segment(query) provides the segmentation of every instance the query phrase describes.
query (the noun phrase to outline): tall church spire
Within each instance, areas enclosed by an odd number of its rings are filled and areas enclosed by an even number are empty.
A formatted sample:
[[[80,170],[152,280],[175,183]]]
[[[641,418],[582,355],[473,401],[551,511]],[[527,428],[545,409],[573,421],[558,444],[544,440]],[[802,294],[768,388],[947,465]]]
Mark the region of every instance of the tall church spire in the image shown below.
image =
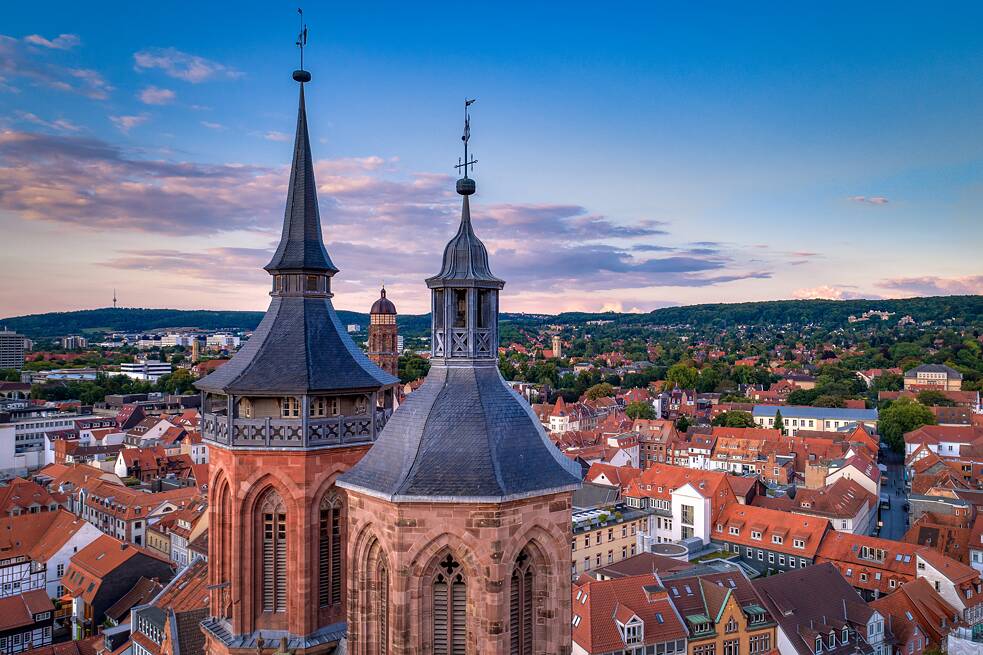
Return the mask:
[[[271,273],[289,271],[322,273],[330,276],[339,271],[332,262],[324,246],[321,229],[307,120],[304,85],[311,80],[310,72],[301,69],[293,72],[293,77],[300,85],[299,107],[293,157],[281,240],[272,260],[264,268]]]

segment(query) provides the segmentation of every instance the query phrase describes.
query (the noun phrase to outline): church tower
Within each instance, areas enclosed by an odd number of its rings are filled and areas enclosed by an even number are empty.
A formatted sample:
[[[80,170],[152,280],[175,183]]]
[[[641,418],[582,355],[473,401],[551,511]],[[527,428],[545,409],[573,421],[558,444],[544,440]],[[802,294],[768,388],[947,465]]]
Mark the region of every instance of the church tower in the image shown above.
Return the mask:
[[[210,617],[202,623],[209,655],[271,653],[276,646],[300,655],[330,653],[345,633],[347,507],[344,496],[334,482],[366,453],[392,412],[396,378],[374,365],[348,336],[332,306],[331,278],[338,272],[323,244],[305,105],[305,85],[312,77],[303,68],[292,75],[300,85],[296,134],[281,241],[266,269],[272,277],[271,303],[257,330],[233,359],[196,384],[202,394],[202,435],[210,447],[209,512]]]
[[[370,324],[368,330],[368,357],[383,370],[394,376],[398,376],[398,342],[397,313],[394,304],[387,298],[384,286],[380,293],[380,298],[375,301],[370,310]]]
[[[457,192],[463,196],[460,228],[445,248],[440,272],[426,281],[432,297],[432,367],[422,387],[406,397],[369,453],[337,482],[349,493],[348,652],[354,655],[480,655],[568,654],[571,650],[571,598],[570,557],[572,492],[580,485],[579,469],[553,446],[528,404],[505,383],[497,368],[499,293],[505,283],[490,272],[487,250],[472,229],[469,201],[476,184],[467,175],[467,150],[464,177],[457,182]],[[466,116],[465,147],[470,135]]]

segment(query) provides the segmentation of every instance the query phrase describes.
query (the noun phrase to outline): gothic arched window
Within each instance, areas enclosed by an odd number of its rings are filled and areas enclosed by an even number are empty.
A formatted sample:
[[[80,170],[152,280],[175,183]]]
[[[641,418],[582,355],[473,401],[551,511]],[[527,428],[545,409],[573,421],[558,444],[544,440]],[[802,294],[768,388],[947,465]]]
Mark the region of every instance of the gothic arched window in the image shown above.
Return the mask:
[[[511,574],[510,609],[510,655],[532,655],[534,622],[533,613],[533,579],[534,573],[531,559],[524,548],[517,557]]]
[[[467,587],[461,566],[449,552],[439,563],[432,585],[432,625],[433,651],[435,655],[465,655],[467,639]]]
[[[271,488],[264,494],[259,503],[261,520],[262,556],[262,606],[264,612],[286,612],[287,580],[287,522],[286,507],[280,495]]]
[[[342,559],[343,555],[341,540],[341,503],[338,497],[332,494],[324,497],[321,502],[319,509],[318,547],[319,565],[319,606],[325,606],[340,603],[342,590]]]

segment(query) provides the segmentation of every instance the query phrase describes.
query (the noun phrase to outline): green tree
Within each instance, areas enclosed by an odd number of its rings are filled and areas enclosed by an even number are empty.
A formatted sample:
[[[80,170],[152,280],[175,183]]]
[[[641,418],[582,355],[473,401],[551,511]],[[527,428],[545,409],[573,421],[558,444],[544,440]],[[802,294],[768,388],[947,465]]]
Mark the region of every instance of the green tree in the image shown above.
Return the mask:
[[[430,362],[414,353],[399,356],[398,365],[398,371],[401,382],[406,383],[425,377],[430,368]]]
[[[687,416],[683,415],[676,420],[675,427],[681,434],[687,431],[691,424]]]
[[[774,424],[774,428],[780,430],[783,435],[784,433],[784,424],[782,415],[780,410],[776,410],[775,420]]]
[[[941,391],[929,389],[921,391],[917,396],[918,402],[928,407],[933,406],[942,406],[949,407],[956,406],[954,402],[946,396]]]
[[[20,373],[15,369],[0,369],[0,381],[12,381],[16,382],[20,381]]]
[[[751,413],[737,410],[727,412],[723,412],[713,419],[712,425],[720,427],[751,428],[756,427]]]
[[[699,377],[699,373],[696,368],[682,363],[678,363],[670,367],[667,372],[666,379],[672,385],[678,386],[681,389],[694,389]]]
[[[903,376],[895,373],[884,373],[874,379],[871,385],[871,391],[875,393],[882,391],[899,391],[903,389]]]
[[[812,405],[818,407],[837,408],[841,408],[845,406],[844,399],[840,396],[830,395],[826,394],[817,397],[813,402]]]
[[[172,373],[160,379],[157,385],[161,391],[165,391],[174,394],[182,394],[191,393],[194,389],[193,383],[195,379],[188,369],[179,368]]]
[[[904,434],[924,425],[931,425],[936,423],[935,417],[927,407],[909,398],[900,398],[879,413],[879,430],[885,441],[897,452],[902,452],[904,445]]]
[[[628,417],[632,419],[652,419],[656,418],[654,409],[651,404],[643,401],[635,401],[628,404],[625,409],[625,412]]]
[[[602,382],[594,385],[587,389],[585,393],[586,397],[591,400],[596,400],[599,398],[612,396],[614,393],[614,389],[612,385],[606,382]]]

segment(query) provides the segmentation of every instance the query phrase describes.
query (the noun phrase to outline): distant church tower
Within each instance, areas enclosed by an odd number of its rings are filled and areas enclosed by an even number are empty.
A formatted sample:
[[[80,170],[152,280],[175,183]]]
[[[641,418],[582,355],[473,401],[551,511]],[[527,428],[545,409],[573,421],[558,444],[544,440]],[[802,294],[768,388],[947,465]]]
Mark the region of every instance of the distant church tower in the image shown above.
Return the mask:
[[[398,341],[397,314],[395,306],[386,296],[386,291],[383,286],[380,293],[380,297],[373,304],[370,311],[370,324],[368,330],[368,357],[377,365],[392,376],[398,376]]]
[[[552,445],[531,409],[503,380],[497,368],[499,292],[505,283],[490,272],[487,250],[472,230],[469,203],[476,186],[466,170],[456,186],[463,201],[460,228],[445,248],[440,272],[426,281],[432,293],[432,366],[423,386],[405,399],[369,453],[337,482],[348,491],[350,538],[348,544],[348,652],[357,655],[509,655],[562,654],[571,652],[571,596],[570,557],[572,492],[580,485],[579,469]]]
[[[229,362],[196,384],[202,393],[202,435],[210,447],[209,512],[209,580],[211,616],[202,623],[209,655],[269,653],[281,644],[298,655],[331,653],[345,632],[347,511],[344,493],[335,487],[336,478],[363,457],[392,412],[395,378],[372,363],[346,333],[332,305],[331,278],[338,272],[323,245],[303,89],[311,74],[302,69],[292,75],[301,84],[296,134],[281,241],[266,269],[272,276],[272,299],[265,316],[251,338]]]

